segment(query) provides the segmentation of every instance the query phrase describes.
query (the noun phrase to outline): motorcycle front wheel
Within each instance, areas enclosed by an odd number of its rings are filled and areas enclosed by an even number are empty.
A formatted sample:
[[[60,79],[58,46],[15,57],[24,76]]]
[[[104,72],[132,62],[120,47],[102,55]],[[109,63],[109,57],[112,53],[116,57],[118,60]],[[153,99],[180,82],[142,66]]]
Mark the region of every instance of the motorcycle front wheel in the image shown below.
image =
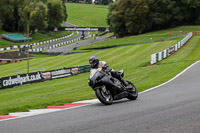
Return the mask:
[[[138,96],[138,92],[136,88],[130,81],[125,81],[129,83],[128,84],[132,86],[132,87],[128,92],[128,97],[126,97],[130,100],[136,100]]]
[[[97,88],[95,92],[95,93],[97,97],[103,104],[107,105],[111,105],[113,102],[113,98],[109,90],[108,90],[104,87],[100,88]]]

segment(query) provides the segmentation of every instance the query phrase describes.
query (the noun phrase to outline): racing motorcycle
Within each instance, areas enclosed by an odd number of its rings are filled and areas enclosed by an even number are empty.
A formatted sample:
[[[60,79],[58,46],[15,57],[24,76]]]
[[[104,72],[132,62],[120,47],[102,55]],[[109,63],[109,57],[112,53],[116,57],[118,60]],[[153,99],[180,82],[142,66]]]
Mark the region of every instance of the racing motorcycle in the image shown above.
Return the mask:
[[[106,105],[111,105],[113,102],[113,100],[119,100],[125,98],[129,99],[130,100],[136,100],[138,96],[138,92],[136,88],[130,81],[126,81],[129,85],[128,84],[128,89],[125,89],[125,87],[121,81],[116,78],[113,77],[110,72],[102,72],[98,69],[93,69],[90,74],[89,80],[88,83],[90,87],[94,90],[96,95],[100,102],[101,102]],[[124,71],[120,69],[119,73],[122,78],[124,77]]]

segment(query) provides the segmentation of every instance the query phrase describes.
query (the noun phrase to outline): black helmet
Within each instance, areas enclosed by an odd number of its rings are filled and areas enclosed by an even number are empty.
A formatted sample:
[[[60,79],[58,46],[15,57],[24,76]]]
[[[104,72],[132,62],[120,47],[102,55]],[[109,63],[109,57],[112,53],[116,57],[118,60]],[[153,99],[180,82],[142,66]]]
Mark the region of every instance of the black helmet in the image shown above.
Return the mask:
[[[89,62],[91,66],[91,68],[96,68],[98,66],[99,62],[99,60],[97,56],[92,56],[89,60]]]

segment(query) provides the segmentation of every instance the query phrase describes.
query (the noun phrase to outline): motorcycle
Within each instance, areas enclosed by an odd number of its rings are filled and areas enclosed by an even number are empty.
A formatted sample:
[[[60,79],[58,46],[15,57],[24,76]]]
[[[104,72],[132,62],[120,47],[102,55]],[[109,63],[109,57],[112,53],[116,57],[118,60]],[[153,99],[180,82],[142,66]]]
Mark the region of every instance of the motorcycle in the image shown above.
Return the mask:
[[[121,81],[116,78],[113,77],[110,72],[102,72],[98,69],[93,69],[90,74],[89,81],[88,81],[89,86],[94,90],[96,95],[100,102],[101,102],[106,105],[111,105],[113,102],[113,100],[119,100],[125,98],[129,99],[130,100],[136,100],[138,96],[138,92],[136,88],[130,81],[126,81],[129,85],[128,89],[125,89],[125,87],[122,83]],[[120,69],[119,73],[122,78],[124,77],[124,71]]]

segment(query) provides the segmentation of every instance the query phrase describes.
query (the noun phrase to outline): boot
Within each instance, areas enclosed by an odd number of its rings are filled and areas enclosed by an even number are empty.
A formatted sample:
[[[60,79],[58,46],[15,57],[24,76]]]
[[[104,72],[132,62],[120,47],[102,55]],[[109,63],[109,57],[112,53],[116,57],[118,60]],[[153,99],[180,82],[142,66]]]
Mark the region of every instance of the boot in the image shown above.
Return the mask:
[[[132,86],[128,84],[125,80],[121,78],[121,81],[125,87],[125,91],[129,90]]]
[[[127,83],[119,74],[117,71],[111,71],[111,75],[115,78],[116,78],[121,82],[123,82],[121,83],[125,86],[124,91],[125,91],[129,90],[132,86]]]

